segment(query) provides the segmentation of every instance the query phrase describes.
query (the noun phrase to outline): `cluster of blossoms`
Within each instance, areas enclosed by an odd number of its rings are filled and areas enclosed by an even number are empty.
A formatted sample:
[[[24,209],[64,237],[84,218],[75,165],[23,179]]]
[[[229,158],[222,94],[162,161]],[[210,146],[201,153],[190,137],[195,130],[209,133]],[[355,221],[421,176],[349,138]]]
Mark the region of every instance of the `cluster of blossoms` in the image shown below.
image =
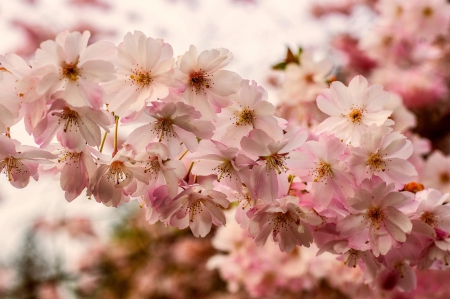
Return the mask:
[[[223,48],[198,52],[194,46],[175,60],[171,46],[162,40],[147,37],[141,32],[128,33],[119,45],[104,41],[88,45],[89,33],[65,31],[52,40],[43,42],[30,65],[14,53],[1,56],[0,87],[0,168],[14,187],[25,188],[31,176],[37,181],[41,163],[59,175],[60,186],[69,202],[84,192],[98,202],[114,208],[135,198],[145,209],[148,223],[162,222],[181,229],[189,227],[196,237],[205,237],[214,225],[226,225],[225,211],[231,204],[237,206],[234,219],[258,247],[271,240],[284,252],[293,252],[297,246],[310,247],[314,242],[321,253],[327,251],[339,256],[348,267],[360,266],[365,275],[365,282],[384,288],[414,289],[416,282],[412,268],[446,267],[450,247],[450,208],[443,204],[449,196],[412,182],[418,179],[422,150],[420,139],[412,135],[411,141],[403,134],[415,120],[396,96],[385,91],[381,85],[371,85],[360,75],[353,78],[348,85],[327,78],[333,66],[326,60],[315,62],[307,52],[301,54],[300,65],[288,65],[287,74],[301,79],[299,98],[318,96],[316,102],[307,100],[309,108],[315,106],[318,115],[300,121],[304,126],[275,116],[276,109],[267,99],[267,92],[253,81],[244,80],[236,73],[223,69],[232,60],[232,54]],[[20,145],[9,128],[22,120],[40,148]],[[103,152],[106,135],[114,133],[114,147],[109,155]],[[287,78],[283,97],[293,98],[295,82]],[[124,142],[119,143],[118,133],[126,124],[133,127]]]

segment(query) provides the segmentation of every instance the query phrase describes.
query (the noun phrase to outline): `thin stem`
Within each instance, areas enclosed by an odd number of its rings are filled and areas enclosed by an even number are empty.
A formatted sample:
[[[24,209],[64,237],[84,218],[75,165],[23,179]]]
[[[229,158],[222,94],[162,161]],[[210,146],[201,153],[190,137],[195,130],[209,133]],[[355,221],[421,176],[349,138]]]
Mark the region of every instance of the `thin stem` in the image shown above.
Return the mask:
[[[102,152],[106,139],[108,132],[105,131],[104,135],[103,136],[99,150],[100,154]]]
[[[287,194],[288,196],[290,193],[294,178],[296,177],[292,175],[289,175],[288,178],[289,184],[289,186]]]
[[[10,127],[7,127],[6,130],[6,134],[5,135],[9,138],[11,138]]]
[[[190,165],[190,166],[186,174],[183,179],[184,181],[188,182],[191,171],[194,164],[194,163],[193,161]]]
[[[189,150],[186,150],[181,156],[179,159],[179,160],[183,160],[181,159],[187,154]]]
[[[114,157],[115,155],[118,151],[118,133],[119,117],[115,115],[115,123],[114,140],[114,147],[112,155]]]

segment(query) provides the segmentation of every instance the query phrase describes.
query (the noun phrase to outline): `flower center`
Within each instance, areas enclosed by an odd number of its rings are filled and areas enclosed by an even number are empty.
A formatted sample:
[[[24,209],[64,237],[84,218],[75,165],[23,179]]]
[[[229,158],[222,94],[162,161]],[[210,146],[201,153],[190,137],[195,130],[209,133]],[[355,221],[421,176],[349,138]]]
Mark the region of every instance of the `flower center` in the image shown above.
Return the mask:
[[[132,70],[133,74],[129,76],[133,84],[142,87],[144,87],[150,84],[153,80],[150,73],[152,72],[150,71],[139,71],[135,69],[136,70]]]
[[[303,78],[306,83],[309,84],[313,84],[314,82],[314,74],[310,73],[306,73],[308,74],[305,74]]]
[[[209,83],[210,79],[208,77],[210,76],[206,73],[204,73],[201,69],[197,72],[193,72],[190,76],[190,80],[191,86],[193,86],[197,92],[201,89],[208,88],[210,88],[210,84]]]
[[[126,168],[123,162],[119,161],[113,161],[110,166],[106,177],[110,182],[111,180],[117,185],[126,180],[129,178],[129,173],[128,175],[125,171]]]
[[[363,116],[363,110],[359,108],[353,108],[349,114],[348,115],[349,119],[354,123],[359,123],[361,120]]]
[[[428,211],[426,211],[420,216],[420,220],[433,227],[435,226],[437,221],[436,220],[434,214]]]
[[[274,169],[280,174],[287,171],[288,169],[286,165],[286,159],[289,159],[289,157],[286,157],[286,154],[271,154],[273,155],[267,157],[263,157],[266,161],[266,165],[269,170]]]
[[[240,112],[238,113],[236,118],[237,120],[235,124],[236,126],[247,125],[252,124],[253,122],[254,115],[254,111],[247,108],[245,108]]]
[[[72,163],[78,163],[82,153],[74,152],[65,152],[62,156],[62,157],[58,159],[58,163],[64,162],[66,165],[70,165]]]
[[[150,173],[156,176],[160,171],[161,170],[161,166],[160,164],[157,156],[150,156],[146,163],[144,172],[146,173]]]
[[[176,136],[176,134],[173,129],[172,123],[172,119],[164,118],[160,118],[156,124],[155,128],[151,130],[152,132],[156,133],[159,139],[159,142],[161,142],[165,136],[167,138]]]
[[[383,211],[378,207],[373,207],[367,211],[366,214],[367,218],[368,218],[372,225],[374,225],[376,229],[379,229],[380,227],[380,222],[382,222],[385,217]]]
[[[227,177],[231,178],[234,173],[234,169],[230,160],[226,160],[226,161],[214,168],[212,169],[215,170],[219,173],[219,175],[217,180],[220,182],[220,181],[223,177]]]
[[[428,7],[423,8],[422,13],[425,18],[430,18],[434,13],[433,9],[431,7],[427,6]]]
[[[386,164],[379,153],[378,152],[376,153],[371,153],[367,161],[366,165],[368,165],[372,171],[383,171],[385,170],[384,167]]]
[[[320,162],[322,163],[318,163],[318,165],[313,171],[313,175],[315,176],[314,181],[315,182],[321,181],[322,178],[325,178],[329,176],[332,176],[332,172],[331,165],[325,162]]]
[[[13,157],[8,157],[0,161],[0,170],[7,175],[8,179],[8,181],[12,181],[13,177],[12,176],[12,171],[15,170],[19,173],[21,172],[21,168],[20,167],[22,163],[17,159]]]
[[[450,178],[448,173],[441,173],[439,177],[439,181],[443,184],[448,184],[450,182]]]
[[[352,265],[352,267],[356,268],[358,257],[359,259],[359,251],[354,249],[349,249],[351,250],[347,251],[348,256],[344,263],[346,265]]]
[[[63,119],[65,122],[64,128],[64,132],[71,131],[72,126],[75,126],[75,131],[77,131],[78,127],[78,118],[79,116],[77,112],[65,107],[62,112],[63,113],[57,114],[59,113],[53,113],[53,115],[57,115],[61,118],[57,121],[59,125]]]
[[[289,227],[290,228],[298,227],[300,224],[300,219],[291,213],[273,212],[275,213],[271,213],[271,219],[268,221],[273,224],[273,231],[275,235],[281,230],[285,230]]]
[[[74,64],[68,63],[70,64],[64,63],[64,64],[62,68],[62,76],[69,80],[73,81],[77,81],[79,76],[79,70],[81,70],[77,67],[78,61]]]

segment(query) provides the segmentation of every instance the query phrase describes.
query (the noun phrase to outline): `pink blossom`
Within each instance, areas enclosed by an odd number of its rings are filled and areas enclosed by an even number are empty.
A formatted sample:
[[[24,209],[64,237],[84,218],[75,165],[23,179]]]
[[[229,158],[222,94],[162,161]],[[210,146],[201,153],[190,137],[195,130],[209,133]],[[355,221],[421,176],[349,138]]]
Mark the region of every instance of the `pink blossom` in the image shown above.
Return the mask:
[[[405,184],[411,181],[417,173],[412,164],[406,160],[411,156],[413,149],[411,142],[403,135],[397,132],[389,132],[390,129],[385,127],[377,128],[371,127],[368,131],[361,136],[361,145],[358,147],[352,147],[351,151],[352,153],[348,163],[349,170],[353,173],[359,185],[365,179],[377,176],[387,183],[395,183],[396,188],[400,189]]]
[[[36,51],[36,61],[31,62],[33,69],[38,69],[43,77],[37,85],[36,90],[39,94],[43,94],[47,92],[52,93],[63,89],[64,99],[70,106],[79,107],[87,106],[98,110],[102,104],[103,89],[100,87],[99,82],[104,82],[114,79],[114,67],[112,63],[105,60],[110,58],[115,54],[116,48],[111,42],[103,41],[97,42],[87,47],[87,45],[90,34],[87,30],[82,34],[79,32],[71,32],[65,31],[57,35],[56,41],[50,40],[46,41],[41,44],[41,48]]]
[[[382,85],[375,85],[368,87],[368,82],[363,76],[357,76],[350,81],[348,88],[338,81],[332,83],[330,89],[326,89],[317,99],[317,104],[320,110],[330,116],[316,128],[316,135],[326,131],[333,134],[346,143],[355,146],[359,146],[361,142],[360,139],[362,134],[366,131],[369,126],[374,124],[378,126],[385,125],[392,125],[394,122],[387,122],[387,118],[391,115],[392,111],[384,110],[383,106],[389,102],[389,94],[383,90]]]
[[[0,66],[0,132],[2,133],[6,132],[7,128],[15,124],[18,120],[20,105],[20,98],[12,89],[16,80],[16,77],[8,72],[2,71]]]
[[[23,188],[27,186],[31,177],[37,181],[39,176],[38,171],[38,167],[39,163],[52,163],[48,160],[56,158],[53,154],[33,147],[21,145],[18,141],[9,138],[3,135],[0,135],[0,171],[6,174],[9,182],[16,188]]]
[[[219,142],[210,140],[201,140],[196,152],[188,154],[186,157],[192,160],[194,164],[191,171],[193,174],[204,175],[216,174],[218,176],[217,180],[223,184],[239,192],[242,192],[242,184],[240,170],[248,167],[254,164],[254,161],[240,152],[237,148],[229,147]]]
[[[99,153],[95,154],[100,157],[97,163],[99,165],[90,181],[90,184],[87,191],[88,196],[94,195],[97,202],[101,202],[106,205],[116,207],[129,199],[130,190],[125,190],[123,189],[133,183],[133,181],[138,180],[143,183],[148,183],[149,179],[142,164],[137,162],[122,148],[112,159]]]
[[[81,152],[85,148],[86,143],[91,146],[100,146],[101,140],[101,132],[100,127],[107,132],[109,132],[108,126],[112,123],[111,116],[104,111],[100,110],[94,110],[88,107],[73,107],[67,104],[62,100],[55,100],[48,110],[47,115],[36,127],[34,131],[35,141],[43,147],[48,145],[56,134],[62,146],[70,150]]]
[[[186,172],[186,169],[184,165],[181,161],[175,159],[171,160],[170,158],[169,151],[165,145],[161,143],[150,143],[146,148],[146,152],[138,153],[134,159],[144,166],[144,172],[148,174],[149,181],[141,184],[145,190],[153,189],[166,184],[168,191],[168,196],[172,198],[176,196],[178,192],[178,183],[184,176]],[[141,191],[135,194],[140,196]]]
[[[167,97],[171,87],[183,92],[184,86],[180,81],[173,79],[173,67],[175,62],[172,47],[161,39],[155,39],[145,36],[141,31],[135,31],[133,34],[128,32],[123,41],[118,47],[118,55],[114,62],[117,69],[117,79],[103,85],[107,93],[105,102],[109,104],[109,110],[121,117],[125,117],[144,108],[146,103]]]
[[[287,163],[296,163],[290,160],[290,152],[302,145],[306,141],[307,133],[299,127],[294,127],[281,138],[283,139],[275,140],[268,136],[264,131],[257,129],[252,130],[247,137],[243,137],[241,141],[241,146],[244,151],[259,158],[256,165],[252,167],[251,178],[254,182],[257,196],[267,203],[269,203],[279,197],[287,194],[288,188],[287,172],[289,168]]]
[[[214,127],[211,122],[200,120],[201,114],[192,107],[181,102],[175,103],[169,103],[153,102],[145,111],[150,117],[148,118],[151,123],[138,128],[131,133],[128,138],[126,144],[127,148],[132,148],[137,152],[143,150],[151,142],[155,141],[164,143],[169,150],[171,159],[180,153],[181,145],[181,141],[190,151],[195,151],[198,146],[197,138],[206,139],[210,138],[213,134]]]
[[[240,83],[242,79],[238,74],[226,70],[222,70],[232,59],[232,53],[225,49],[218,49],[206,50],[198,54],[196,47],[191,45],[189,51],[187,52],[177,60],[177,65],[176,78],[180,80],[186,85],[186,89],[183,94],[184,99],[191,105],[201,112],[203,118],[208,120],[216,118],[216,113],[220,112],[222,108],[229,106],[233,102],[227,97],[238,92]]]
[[[220,192],[204,188],[198,185],[186,189],[179,193],[175,198],[171,199],[167,197],[163,205],[159,206],[158,210],[161,214],[161,219],[167,224],[183,229],[189,226],[195,237],[204,237],[210,232],[212,224],[219,225],[225,225],[226,221],[224,213],[220,207],[225,208],[229,207],[229,202],[224,194]]]
[[[312,51],[305,50],[301,53],[299,64],[293,63],[288,64],[285,71],[285,80],[282,87],[280,98],[280,101],[294,103],[315,101],[316,98],[322,90],[328,87],[326,81],[327,77],[331,72],[333,68],[333,63],[327,58],[319,59],[321,60],[314,59]]]
[[[313,241],[312,233],[307,224],[316,225],[322,224],[322,218],[313,210],[302,210],[299,206],[299,198],[294,196],[285,196],[270,204],[263,203],[252,208],[247,214],[251,220],[249,228],[251,234],[255,239],[256,246],[264,245],[271,232],[274,241],[278,243],[281,251],[286,252],[290,252],[294,249],[296,245],[302,245],[308,247]]]
[[[241,88],[233,99],[233,104],[223,109],[218,116],[218,120],[216,125],[217,129],[213,138],[233,147],[239,147],[242,137],[247,136],[252,129],[260,129],[266,132],[272,139],[280,139],[282,136],[282,127],[279,126],[277,118],[275,116],[275,109],[273,105],[267,101],[267,92],[253,81],[251,83],[247,80],[243,80],[241,84]]]
[[[264,203],[256,206],[249,211],[248,215],[251,220],[249,228],[251,234],[255,239],[256,246],[263,246],[271,233],[274,241],[278,243],[280,250],[284,252],[289,252],[293,251],[296,245],[302,245],[308,248],[313,241],[313,236],[307,224],[318,226],[322,223],[322,219],[312,210],[302,210],[299,206],[299,197],[287,196],[276,200],[274,203],[268,204]]]
[[[343,198],[352,195],[353,191],[354,179],[343,161],[348,154],[347,151],[347,146],[334,136],[330,136],[325,134],[321,134],[318,141],[308,141],[302,146],[302,150],[291,153],[291,157],[296,159],[297,162],[292,164],[290,168],[292,174],[298,176],[305,182],[310,182],[311,190],[310,190],[314,197],[314,202],[321,207],[327,207],[332,197]]]
[[[85,147],[82,151],[78,152],[64,149],[60,149],[53,152],[59,156],[57,167],[61,170],[61,174],[59,179],[61,188],[65,193],[65,197],[68,202],[70,202],[79,196],[84,189],[89,186],[90,179],[94,174],[97,168],[92,155],[88,147]]]
[[[406,234],[411,233],[412,225],[410,219],[402,212],[399,209],[410,201],[410,198],[403,193],[396,192],[394,184],[387,185],[384,182],[374,187],[372,191],[364,189],[358,189],[353,197],[347,198],[346,203],[355,211],[347,216],[337,224],[337,230],[341,232],[341,237],[346,238],[359,235],[362,237],[353,239],[354,244],[349,244],[353,247],[358,248],[368,241],[375,256],[384,255],[398,242],[406,242]],[[368,233],[368,240],[364,236],[364,232]]]
[[[446,156],[440,151],[434,151],[428,158],[419,174],[419,181],[427,188],[433,188],[441,191],[442,192],[450,192],[450,157]]]

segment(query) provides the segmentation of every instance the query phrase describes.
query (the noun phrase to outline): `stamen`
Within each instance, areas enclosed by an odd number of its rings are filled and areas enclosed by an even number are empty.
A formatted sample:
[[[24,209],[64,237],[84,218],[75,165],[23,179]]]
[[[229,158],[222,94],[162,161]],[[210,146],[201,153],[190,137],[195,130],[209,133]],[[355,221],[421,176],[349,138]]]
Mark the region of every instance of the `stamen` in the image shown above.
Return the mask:
[[[319,165],[312,171],[312,173],[315,177],[313,182],[324,181],[321,179],[325,179],[330,176],[331,178],[332,176],[332,172],[331,165],[325,162],[321,162],[319,163],[315,163]]]
[[[385,168],[386,164],[381,155],[377,152],[375,153],[370,154],[369,158],[367,161],[366,165],[368,165],[372,171],[385,171]]]
[[[77,67],[78,61],[76,63],[72,65],[72,64],[63,63],[62,72],[62,76],[69,80],[73,81],[77,81],[79,76],[79,70],[81,70]]]
[[[249,109],[250,108],[246,108],[236,114],[236,120],[235,125],[238,126],[244,125],[248,125],[253,123],[254,115],[254,111]]]
[[[366,212],[366,217],[368,218],[372,225],[374,225],[377,230],[380,228],[380,222],[382,222],[385,217],[383,212],[382,211],[379,207],[373,207]]]
[[[125,166],[123,162],[119,161],[115,161],[113,162],[112,162],[108,170],[106,177],[108,181],[113,180],[114,183],[118,185],[119,184],[129,178],[129,174],[128,174],[124,171],[126,167]]]

